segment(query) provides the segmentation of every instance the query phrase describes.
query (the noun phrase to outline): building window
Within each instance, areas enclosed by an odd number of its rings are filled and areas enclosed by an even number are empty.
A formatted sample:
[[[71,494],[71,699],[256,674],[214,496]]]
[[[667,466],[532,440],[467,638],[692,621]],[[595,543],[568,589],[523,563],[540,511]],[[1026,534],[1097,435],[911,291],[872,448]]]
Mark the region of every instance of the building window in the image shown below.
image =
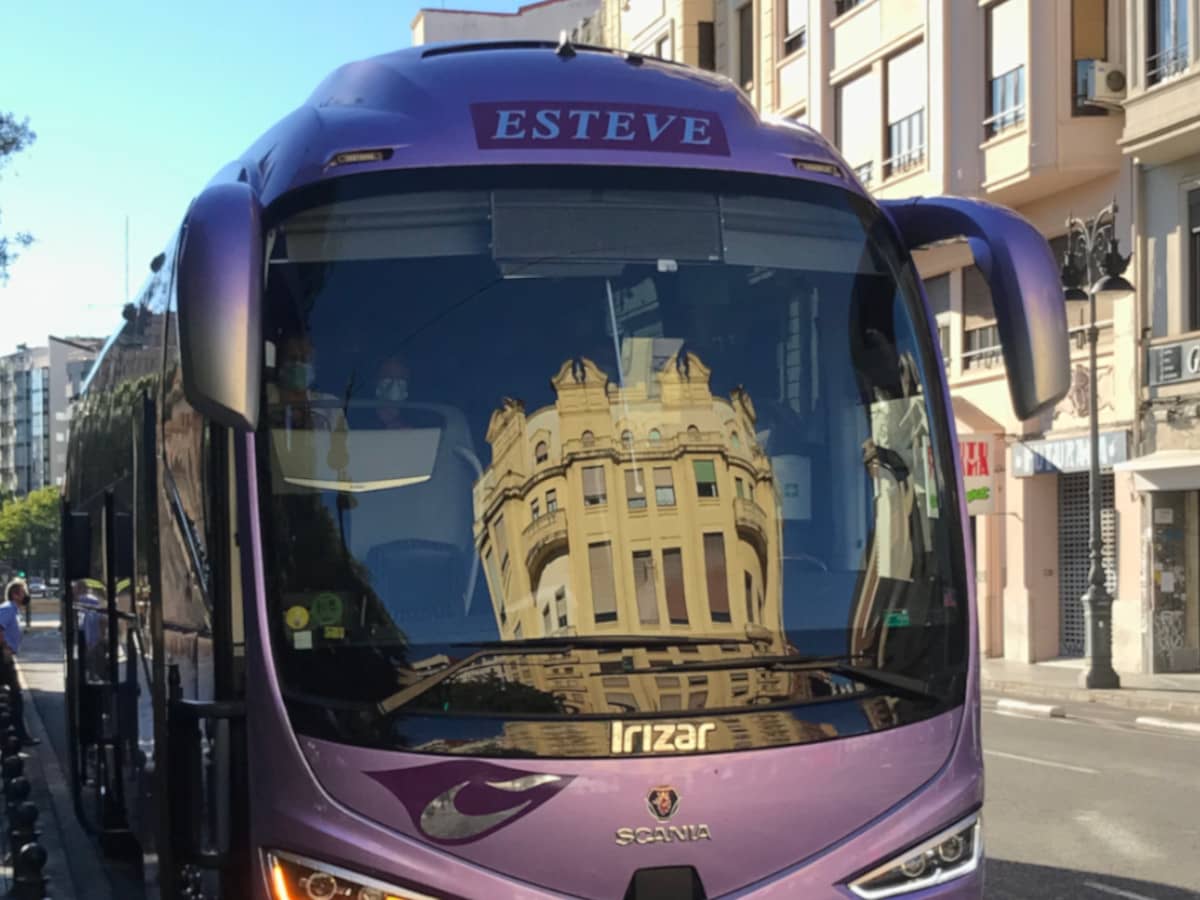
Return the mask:
[[[880,89],[879,80],[872,71],[868,72],[837,87],[837,141],[840,151],[863,184],[869,186],[874,179],[874,166],[880,126]]]
[[[592,448],[595,444],[595,437],[593,432],[589,430],[585,430],[581,435],[582,445],[586,448]]]
[[[687,438],[692,441],[699,440],[700,436],[700,432],[697,426],[691,424],[687,429]]]
[[[1190,330],[1200,330],[1200,189],[1189,191],[1188,198],[1189,215],[1188,225],[1189,284],[1188,288],[1190,301]]]
[[[635,591],[640,624],[659,624],[659,615],[652,553],[648,551],[638,551],[633,553],[633,568]]]
[[[583,480],[584,503],[587,508],[606,504],[606,486],[603,466],[585,467],[582,472]]]
[[[710,21],[700,21],[698,25],[698,64],[699,68],[710,71],[716,71],[716,56],[715,23]]]
[[[555,593],[555,609],[559,628],[566,628],[568,625],[568,617],[566,601],[566,592],[565,587],[559,587]]]
[[[739,82],[744,89],[748,90],[753,87],[755,67],[754,62],[754,2],[749,2],[738,8],[737,12],[738,32],[738,66]]]
[[[651,442],[657,443],[661,441],[661,432],[656,428],[649,431],[649,438]]]
[[[530,502],[531,516],[533,520],[537,520],[540,515],[539,501],[535,498]]]
[[[609,542],[589,544],[588,551],[594,620],[598,623],[617,621],[616,597],[612,561],[611,546]]]
[[[643,470],[639,468],[625,470],[625,480],[628,508],[633,509],[646,509],[647,501]]]
[[[553,629],[551,609],[550,605],[546,604],[543,608],[542,613],[544,634],[548,635],[552,633]]]
[[[623,447],[627,450],[633,449],[634,440],[632,432],[628,430],[622,432],[621,438]]]
[[[964,338],[963,369],[989,367],[998,364],[1000,359],[1000,342],[990,290],[986,280],[978,268],[974,265],[962,270],[963,284],[963,316]]]
[[[653,472],[655,491],[656,507],[674,507],[676,503],[673,481],[673,475],[670,467],[655,468]]]
[[[708,533],[703,536],[709,606],[712,622],[731,622],[729,597],[726,570],[724,536],[720,533]]]
[[[836,0],[835,5],[835,13],[839,16],[866,2],[866,0]]]
[[[671,624],[688,624],[688,618],[681,553],[681,549],[663,549],[663,570],[666,593],[668,616]]]
[[[984,123],[986,136],[991,137],[1025,122],[1025,66],[1028,37],[1027,9],[1025,0],[1005,0],[986,9],[988,79],[987,116]]]
[[[548,445],[544,440],[537,443],[535,450],[535,462],[540,465],[548,460]]]
[[[784,28],[784,55],[786,56],[796,52],[806,46],[808,11],[808,0],[786,0],[784,8],[785,19]]]
[[[743,479],[738,476],[735,480],[735,493],[738,498],[745,499],[745,484]]]
[[[553,513],[558,509],[556,489],[549,489],[546,494],[546,508],[547,514]]]
[[[950,312],[950,274],[944,274],[924,280],[924,286],[926,295],[933,315],[937,322],[939,343],[945,364],[949,367],[950,355],[950,326],[947,320]]]
[[[1073,82],[1072,113],[1077,116],[1107,115],[1107,110],[1101,107],[1086,104],[1089,82],[1089,72],[1092,60],[1107,60],[1107,12],[1108,0],[1072,0],[1072,78]]]
[[[1149,0],[1147,14],[1147,82],[1152,85],[1179,73],[1187,67],[1189,54],[1188,19],[1188,0]]]
[[[754,623],[753,583],[753,578],[751,573],[747,571],[744,575],[745,603],[746,617],[747,623]]]
[[[886,66],[887,88],[887,145],[883,176],[885,177],[921,166],[924,162],[926,153],[925,120],[927,62],[924,43],[920,43],[889,59]]]
[[[694,460],[693,463],[697,487],[697,495],[702,498],[714,498],[718,497],[715,467],[714,460]]]

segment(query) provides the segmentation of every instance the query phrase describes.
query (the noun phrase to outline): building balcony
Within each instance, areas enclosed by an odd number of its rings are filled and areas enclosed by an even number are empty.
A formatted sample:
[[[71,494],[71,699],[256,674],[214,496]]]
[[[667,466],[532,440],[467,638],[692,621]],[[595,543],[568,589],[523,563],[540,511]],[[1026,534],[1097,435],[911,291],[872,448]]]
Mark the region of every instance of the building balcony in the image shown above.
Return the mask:
[[[535,584],[541,570],[549,559],[568,546],[568,523],[566,511],[560,509],[545,514],[533,520],[523,531],[522,538],[526,547],[525,564]]]
[[[752,500],[743,498],[734,498],[734,512],[736,525],[739,533],[746,539],[753,544],[765,555],[766,548],[769,541],[769,526],[767,514],[757,503]]]
[[[1161,55],[1146,60],[1147,76],[1132,85],[1124,104],[1125,118],[1120,145],[1125,154],[1136,155],[1145,164],[1158,165],[1200,153],[1200,104],[1196,101],[1200,90],[1200,60],[1189,58],[1186,45],[1181,53],[1164,59]]]
[[[836,17],[831,24],[833,31],[833,76],[835,80],[840,73],[873,56],[883,48],[906,41],[925,26],[925,3],[917,0],[851,0],[834,6]]]

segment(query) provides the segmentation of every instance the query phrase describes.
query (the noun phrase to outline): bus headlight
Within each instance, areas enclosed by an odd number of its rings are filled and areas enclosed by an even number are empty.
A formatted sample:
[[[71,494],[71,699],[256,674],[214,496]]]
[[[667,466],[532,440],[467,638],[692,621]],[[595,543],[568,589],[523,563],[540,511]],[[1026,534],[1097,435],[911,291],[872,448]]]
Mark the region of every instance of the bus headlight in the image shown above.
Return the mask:
[[[907,850],[849,883],[850,891],[865,900],[880,900],[917,891],[967,875],[978,868],[982,859],[982,816],[975,813],[918,845]]]
[[[280,851],[265,851],[264,855],[272,900],[437,900],[433,896],[386,884],[370,877],[319,861]]]

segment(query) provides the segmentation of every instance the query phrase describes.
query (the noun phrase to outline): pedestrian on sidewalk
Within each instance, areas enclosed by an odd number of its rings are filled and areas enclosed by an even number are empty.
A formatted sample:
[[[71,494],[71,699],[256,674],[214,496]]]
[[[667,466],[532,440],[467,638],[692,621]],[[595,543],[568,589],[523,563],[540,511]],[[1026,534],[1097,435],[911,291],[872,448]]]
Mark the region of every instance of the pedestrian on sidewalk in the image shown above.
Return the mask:
[[[29,594],[24,582],[19,579],[14,579],[5,586],[4,600],[0,604],[0,683],[9,687],[11,716],[18,737],[24,746],[36,745],[39,741],[28,734],[23,713],[23,700],[16,665],[16,659],[22,639],[20,620],[20,607],[29,603]]]

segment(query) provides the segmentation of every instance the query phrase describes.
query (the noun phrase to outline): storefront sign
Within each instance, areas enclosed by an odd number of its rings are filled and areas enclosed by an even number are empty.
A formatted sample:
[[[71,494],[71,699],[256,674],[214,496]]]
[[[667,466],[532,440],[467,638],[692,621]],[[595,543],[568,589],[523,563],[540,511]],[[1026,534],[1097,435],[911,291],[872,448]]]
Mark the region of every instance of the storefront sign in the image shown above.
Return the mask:
[[[995,513],[995,497],[997,486],[994,470],[996,442],[995,437],[984,435],[959,436],[960,460],[963,477],[963,485],[967,501],[967,510],[969,515],[983,515]]]
[[[1191,381],[1200,379],[1200,340],[1190,340],[1152,347],[1149,351],[1149,363],[1148,367],[1150,384],[1154,386]]]
[[[1027,477],[1038,474],[1084,472],[1090,469],[1090,437],[1084,436],[1051,440],[1036,440],[1017,443],[1013,447],[1013,474],[1018,477]],[[1126,461],[1128,452],[1128,432],[1103,432],[1099,436],[1099,460],[1101,469],[1107,469],[1116,463]]]

